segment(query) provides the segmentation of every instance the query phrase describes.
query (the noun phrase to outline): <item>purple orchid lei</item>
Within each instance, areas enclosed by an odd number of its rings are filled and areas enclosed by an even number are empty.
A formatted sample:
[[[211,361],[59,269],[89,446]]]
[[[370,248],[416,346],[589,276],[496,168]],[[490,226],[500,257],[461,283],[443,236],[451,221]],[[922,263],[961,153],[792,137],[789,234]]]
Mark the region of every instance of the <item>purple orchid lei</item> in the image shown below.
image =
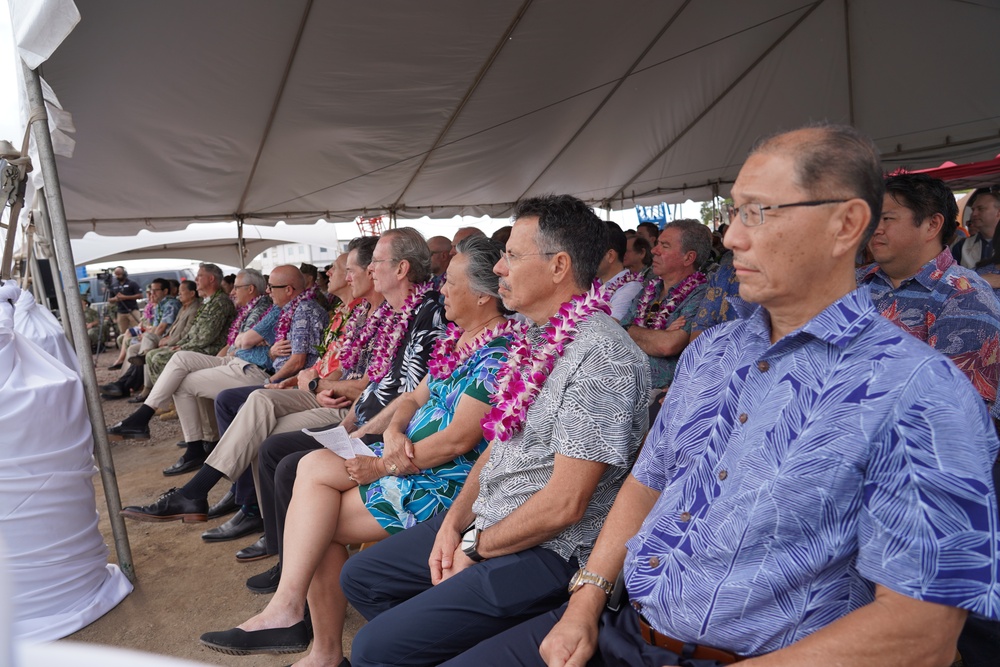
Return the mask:
[[[371,382],[380,382],[389,370],[392,361],[408,330],[417,309],[422,302],[425,293],[433,288],[430,281],[412,286],[410,293],[404,302],[400,311],[393,311],[390,319],[380,328],[368,367],[367,374]]]
[[[249,313],[256,304],[260,300],[261,296],[259,295],[240,308],[229,330],[227,337],[227,346],[232,346],[242,327]]]
[[[651,306],[655,297],[663,287],[663,280],[654,280],[647,285],[637,306],[637,315],[632,323],[643,328],[655,330],[665,330],[670,316],[677,308],[697,287],[706,282],[706,275],[700,272],[695,272],[688,276],[671,290],[669,298],[661,303],[660,309],[654,313],[650,313]]]
[[[459,339],[464,333],[463,329],[452,323],[448,324],[446,336],[435,342],[428,364],[428,368],[431,376],[439,380],[443,380],[449,377],[468,360],[471,355],[498,337],[507,337],[513,340],[520,340],[523,336],[526,329],[525,325],[515,320],[506,320],[489,329],[485,329],[468,344],[456,350]]]
[[[362,353],[382,328],[380,323],[392,314],[392,307],[384,301],[370,313],[371,305],[367,300],[363,298],[361,305],[352,312],[347,323],[340,351],[341,366],[345,369],[354,368],[360,358]],[[360,319],[367,314],[363,322]]]
[[[289,332],[294,314],[300,303],[306,300],[314,299],[317,291],[317,286],[315,285],[296,296],[281,313],[275,331],[275,341],[285,340]]]
[[[562,304],[557,314],[550,318],[542,330],[543,342],[534,347],[525,335],[514,343],[507,362],[497,373],[497,390],[492,399],[494,406],[481,421],[484,435],[489,442],[505,442],[522,429],[528,409],[546,381],[556,362],[564,353],[565,347],[573,341],[581,323],[596,312],[611,313],[606,291],[597,282],[586,294],[576,295],[569,301]]]
[[[644,278],[641,274],[633,272],[629,270],[622,275],[615,279],[610,281],[604,285],[604,290],[609,297],[626,284],[632,282],[640,282],[644,280]]]

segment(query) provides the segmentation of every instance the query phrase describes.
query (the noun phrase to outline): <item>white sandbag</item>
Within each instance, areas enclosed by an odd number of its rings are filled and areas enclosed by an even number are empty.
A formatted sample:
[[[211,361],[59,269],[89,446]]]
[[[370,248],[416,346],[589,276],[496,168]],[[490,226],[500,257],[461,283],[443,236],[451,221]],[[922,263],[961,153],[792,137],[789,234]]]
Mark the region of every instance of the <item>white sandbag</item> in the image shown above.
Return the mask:
[[[133,588],[118,567],[107,563],[109,551],[99,531],[93,481],[95,471],[91,427],[80,376],[13,329],[13,312],[7,298],[18,298],[20,290],[10,281],[0,288],[0,535],[7,547],[9,576],[12,585],[13,633],[16,638],[32,641],[46,641],[64,637],[96,620],[120,602]]]
[[[14,330],[36,344],[65,365],[79,374],[79,366],[76,354],[60,323],[48,309],[38,305],[30,291],[22,290],[15,304],[14,319]]]

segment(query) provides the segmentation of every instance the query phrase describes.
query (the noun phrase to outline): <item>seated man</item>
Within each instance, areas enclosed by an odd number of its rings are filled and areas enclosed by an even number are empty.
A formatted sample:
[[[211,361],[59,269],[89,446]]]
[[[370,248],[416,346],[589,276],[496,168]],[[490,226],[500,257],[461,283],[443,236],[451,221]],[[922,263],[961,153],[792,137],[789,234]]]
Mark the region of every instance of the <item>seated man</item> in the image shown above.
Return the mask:
[[[168,280],[159,278],[153,280],[150,286],[151,299],[156,305],[151,326],[142,332],[137,340],[132,339],[131,344],[126,350],[126,360],[133,364],[142,364],[144,355],[150,350],[158,347],[159,342],[176,320],[181,308],[181,303],[177,298],[170,295],[170,284]]]
[[[664,390],[670,385],[679,356],[690,341],[693,321],[705,290],[706,276],[697,270],[711,257],[711,233],[706,226],[696,220],[677,220],[666,224],[653,251],[653,271],[658,278],[647,285],[637,303],[635,317],[628,334],[647,355],[650,363],[654,390]],[[670,326],[681,317],[686,319],[680,328]]]
[[[437,665],[519,622],[562,604],[572,572],[585,562],[612,501],[628,471],[647,427],[646,402],[650,386],[647,359],[612,318],[602,292],[591,289],[605,245],[606,225],[584,203],[569,196],[549,196],[519,203],[506,252],[494,269],[500,276],[500,294],[505,305],[544,325],[532,327],[521,346],[514,346],[507,364],[498,372],[498,406],[488,413],[482,429],[491,444],[472,469],[464,487],[447,512],[399,533],[348,559],[340,582],[349,601],[370,621],[354,638],[351,659],[353,665]],[[534,356],[539,372],[522,376]],[[561,310],[567,316],[547,324]]]
[[[199,295],[204,300],[194,322],[186,335],[168,347],[163,347],[147,352],[145,362],[145,387],[152,387],[175,352],[181,350],[197,352],[207,355],[215,355],[223,348],[228,330],[236,313],[235,306],[221,288],[222,272],[218,266],[208,263],[201,263],[195,278]]]
[[[376,245],[368,270],[374,288],[385,299],[372,322],[372,331],[366,326],[342,352],[342,362],[350,367],[375,336],[364,378],[367,382],[353,404],[338,390],[334,393],[320,389],[316,399],[320,405],[338,411],[323,426],[341,424],[356,437],[366,437],[376,442],[394,414],[394,402],[400,395],[414,390],[426,375],[433,343],[445,333],[444,316],[438,293],[431,289],[429,284],[430,252],[422,236],[410,227],[384,232]],[[269,436],[261,445],[259,458],[261,510],[265,525],[265,546],[269,554],[279,553],[278,521],[283,519],[294,483],[298,460],[321,445],[311,436],[298,431]],[[248,580],[248,587],[256,593],[276,588],[281,564]],[[289,495],[278,496],[275,491],[278,480]]]
[[[221,351],[216,357],[180,351],[169,363],[161,379],[143,406],[120,424],[108,429],[113,436],[149,438],[148,423],[157,408],[173,396],[188,448],[178,462],[163,472],[168,476],[200,468],[206,457],[205,443],[214,443],[218,436],[203,427],[200,409],[211,412],[210,402],[224,387],[259,386],[294,377],[304,364],[314,362],[322,331],[329,315],[311,299],[303,299],[304,279],[295,266],[283,265],[275,268],[270,275],[271,283],[265,288],[272,297],[261,296],[259,290],[265,281],[260,273],[252,269],[241,271],[234,288],[241,311],[230,331],[232,356]],[[254,311],[271,301],[277,306],[261,317],[256,327],[238,331]],[[269,376],[266,368],[271,365],[261,344],[271,342],[274,374]],[[140,513],[124,512],[125,516],[135,516]],[[209,419],[210,430],[215,431]]]
[[[648,281],[654,277],[652,273],[652,246],[643,236],[639,236],[633,232],[633,236],[628,238],[626,251],[623,257],[623,263],[624,267],[635,273],[642,275],[644,280]]]
[[[996,404],[997,383],[1000,374],[1000,304],[989,285],[972,270],[958,265],[944,241],[953,235],[958,213],[954,197],[944,182],[922,174],[901,174],[887,178],[881,218],[868,246],[876,263],[858,270],[858,284],[868,285],[873,303],[880,314],[950,358],[969,378],[994,417],[1000,416],[1000,408]]]
[[[598,277],[610,294],[611,317],[620,323],[624,321],[631,322],[635,315],[634,304],[644,287],[644,280],[641,274],[636,273],[625,268],[622,259],[626,252],[627,240],[624,233],[618,225],[610,221],[604,221],[607,228],[608,246],[598,268]]]
[[[567,607],[482,643],[464,664],[581,665],[681,665],[729,663],[744,657],[747,665],[950,665],[966,614],[1000,615],[996,495],[988,471],[1000,446],[985,408],[966,378],[946,358],[878,315],[865,289],[856,288],[854,259],[878,222],[883,188],[878,153],[873,143],[850,127],[822,126],[777,135],[756,145],[731,191],[739,214],[724,240],[733,253],[742,298],[759,305],[744,318],[707,329],[684,353],[672,388],[629,479],[625,482]],[[614,610],[605,610],[612,584],[624,567],[624,596]],[[493,657],[502,645],[505,660]]]
[[[272,432],[287,432],[310,426],[322,426],[339,417],[341,410],[322,408],[309,386],[314,378],[341,377],[340,353],[342,336],[353,335],[362,321],[356,317],[345,321],[341,314],[335,317],[326,335],[336,335],[333,340],[325,339],[326,350],[313,366],[278,384],[268,385],[276,390],[253,392],[233,423],[220,421],[221,438],[196,475],[178,491],[186,499],[207,503],[208,492],[225,476],[236,483],[251,464],[256,474],[256,455],[263,440]],[[377,239],[369,236],[352,242],[349,255],[341,255],[349,261],[338,259],[335,265],[348,263],[349,271],[344,277],[330,281],[329,286],[337,294],[345,280],[357,286],[358,298],[351,301],[360,313],[368,313],[367,308],[377,309],[383,299],[375,291],[363,268],[349,263],[361,255],[366,267]],[[254,495],[255,484],[251,481],[243,493],[238,487],[235,500],[240,509],[232,519],[202,536],[208,541],[220,541],[220,535],[231,539],[263,529]],[[357,366],[344,369],[343,384],[352,382],[355,376],[362,376],[370,353],[363,352],[357,356]],[[139,512],[169,520],[175,512],[171,507],[154,505],[131,512],[133,517]],[[258,549],[242,560],[254,560]],[[361,305],[361,299],[367,299],[373,306]]]

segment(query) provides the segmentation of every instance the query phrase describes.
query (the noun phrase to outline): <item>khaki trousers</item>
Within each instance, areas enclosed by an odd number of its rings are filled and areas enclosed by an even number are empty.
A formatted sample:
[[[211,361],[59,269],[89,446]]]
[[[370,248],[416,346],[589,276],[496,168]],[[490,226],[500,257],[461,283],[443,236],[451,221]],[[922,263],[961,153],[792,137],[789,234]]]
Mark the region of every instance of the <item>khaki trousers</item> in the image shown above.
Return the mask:
[[[254,364],[235,358],[222,358],[184,350],[175,353],[167,363],[144,403],[153,408],[163,407],[172,397],[185,440],[189,442],[199,440],[213,441],[218,439],[218,430],[215,418],[213,400],[222,390],[244,386],[263,385],[270,377]]]
[[[258,454],[265,439],[273,434],[296,431],[305,428],[313,428],[338,423],[347,416],[349,409],[322,408],[311,392],[294,389],[264,389],[252,392],[207,460],[207,465],[219,471],[234,483],[249,466],[252,470],[259,503],[261,486],[259,481]]]

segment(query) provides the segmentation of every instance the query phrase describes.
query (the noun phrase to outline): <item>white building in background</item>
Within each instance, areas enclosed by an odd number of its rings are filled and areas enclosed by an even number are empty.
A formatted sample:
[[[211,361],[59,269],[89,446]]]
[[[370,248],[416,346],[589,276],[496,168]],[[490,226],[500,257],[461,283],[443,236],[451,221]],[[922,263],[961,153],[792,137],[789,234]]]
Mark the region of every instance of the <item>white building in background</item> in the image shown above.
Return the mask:
[[[276,266],[287,264],[298,266],[304,263],[312,264],[321,270],[325,266],[333,262],[339,254],[345,250],[347,242],[341,244],[326,246],[320,246],[300,244],[283,244],[264,251],[250,262],[249,266],[256,268],[266,275],[270,273]],[[342,244],[344,248],[337,247]]]

